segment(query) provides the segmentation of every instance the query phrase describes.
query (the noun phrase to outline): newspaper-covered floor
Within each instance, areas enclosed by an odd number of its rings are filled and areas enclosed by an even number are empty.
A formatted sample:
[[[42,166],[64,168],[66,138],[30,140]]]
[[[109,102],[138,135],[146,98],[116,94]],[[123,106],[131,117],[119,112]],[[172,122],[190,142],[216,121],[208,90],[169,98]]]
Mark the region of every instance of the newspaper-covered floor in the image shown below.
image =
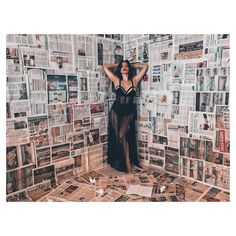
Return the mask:
[[[104,168],[81,175],[82,176],[73,177],[64,181],[57,187],[42,197],[35,201],[53,201],[60,202],[69,201],[92,202],[178,202],[182,201],[186,202],[207,201],[230,201],[230,193],[199,182],[181,177],[155,169],[149,168],[141,170],[139,169],[133,169],[132,173],[126,174],[115,170],[107,166]],[[152,186],[152,192],[151,197],[147,197],[131,194],[125,194],[130,185]]]
[[[96,170],[76,176],[72,175],[61,181],[59,185],[52,188],[49,179],[30,190],[18,194],[11,198],[7,201],[23,201],[52,202],[66,202],[70,201],[81,202],[197,202],[202,201],[206,202],[213,201],[225,202],[230,201],[230,193],[226,191],[192,180],[156,169],[148,167],[141,169],[134,169],[129,174],[117,171],[108,166]],[[129,193],[128,189],[132,191],[130,187],[135,187],[135,191],[141,189],[140,194],[126,194]],[[145,193],[145,189],[148,189],[150,197],[147,197],[147,193]],[[152,191],[150,195],[150,187]]]

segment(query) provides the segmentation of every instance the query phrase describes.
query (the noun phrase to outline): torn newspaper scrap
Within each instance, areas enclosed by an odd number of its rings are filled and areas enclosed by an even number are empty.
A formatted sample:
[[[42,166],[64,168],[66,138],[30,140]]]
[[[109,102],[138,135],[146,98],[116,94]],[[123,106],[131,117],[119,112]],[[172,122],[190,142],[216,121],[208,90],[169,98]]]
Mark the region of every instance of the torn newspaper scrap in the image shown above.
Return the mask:
[[[146,197],[151,197],[153,188],[152,185],[150,188],[150,186],[134,185],[130,185],[126,193],[127,194],[134,194]]]

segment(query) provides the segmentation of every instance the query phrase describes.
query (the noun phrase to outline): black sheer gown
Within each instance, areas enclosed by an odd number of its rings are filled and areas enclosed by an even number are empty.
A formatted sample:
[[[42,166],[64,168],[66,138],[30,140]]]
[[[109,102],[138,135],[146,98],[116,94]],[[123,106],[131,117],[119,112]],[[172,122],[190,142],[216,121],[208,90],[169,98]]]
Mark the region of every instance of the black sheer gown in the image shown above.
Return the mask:
[[[108,132],[108,162],[114,169],[125,172],[129,172],[133,165],[138,165],[138,157],[136,136],[135,125],[135,121],[137,117],[137,113],[135,105],[133,101],[136,91],[135,87],[133,85],[133,81],[131,78],[132,86],[126,91],[121,85],[121,80],[119,81],[119,85],[115,88],[116,98],[113,104],[109,113]]]

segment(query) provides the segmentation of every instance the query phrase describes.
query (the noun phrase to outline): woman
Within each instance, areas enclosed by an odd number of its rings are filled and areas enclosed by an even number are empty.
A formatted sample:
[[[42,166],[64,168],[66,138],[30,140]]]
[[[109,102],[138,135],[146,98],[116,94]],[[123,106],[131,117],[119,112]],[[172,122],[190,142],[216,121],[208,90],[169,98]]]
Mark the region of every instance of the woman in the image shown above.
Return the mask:
[[[109,113],[108,132],[108,163],[115,169],[126,172],[131,172],[132,164],[140,167],[138,159],[137,147],[136,138],[135,128],[136,110],[134,102],[133,104],[133,99],[135,95],[137,87],[139,83],[145,74],[148,68],[148,64],[130,64],[129,60],[125,60],[117,64],[107,64],[103,66],[103,69],[107,75],[112,81],[115,87],[116,99]],[[134,75],[135,68],[141,68],[141,71],[136,75]],[[117,67],[115,74],[111,72],[110,68],[115,68],[113,67]]]

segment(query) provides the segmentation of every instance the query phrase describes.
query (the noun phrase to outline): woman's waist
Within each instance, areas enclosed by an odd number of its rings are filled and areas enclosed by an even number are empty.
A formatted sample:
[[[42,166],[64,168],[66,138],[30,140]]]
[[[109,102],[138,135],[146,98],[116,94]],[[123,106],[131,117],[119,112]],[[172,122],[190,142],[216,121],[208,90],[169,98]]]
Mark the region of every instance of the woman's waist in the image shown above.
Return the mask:
[[[118,113],[123,114],[137,113],[136,112],[136,107],[134,103],[123,104],[116,100],[113,104],[112,107],[112,109]]]
[[[127,103],[123,103],[118,100],[115,100],[113,104],[113,106],[117,106],[125,108],[126,107],[135,107],[136,104],[132,102]]]
[[[123,96],[116,96],[115,104],[116,103],[118,103],[124,105],[130,105],[134,104],[133,101],[133,97]]]

